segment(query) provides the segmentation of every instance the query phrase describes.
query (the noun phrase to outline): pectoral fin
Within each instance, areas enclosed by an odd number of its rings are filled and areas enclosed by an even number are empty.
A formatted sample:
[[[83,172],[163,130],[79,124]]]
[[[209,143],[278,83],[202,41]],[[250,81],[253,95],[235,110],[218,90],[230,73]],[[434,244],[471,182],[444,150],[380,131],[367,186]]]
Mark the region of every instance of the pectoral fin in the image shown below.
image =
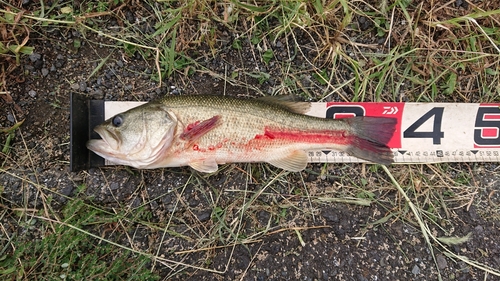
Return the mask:
[[[216,115],[211,118],[204,120],[200,122],[188,125],[184,132],[180,134],[180,139],[187,141],[190,143],[194,142],[205,134],[219,125],[221,121],[221,117],[220,115]]]
[[[190,167],[200,172],[207,173],[213,173],[217,171],[218,170],[218,166],[217,162],[213,159],[200,159],[192,161],[189,164]]]
[[[297,172],[302,170],[306,167],[308,159],[306,152],[301,150],[295,150],[283,156],[284,157],[277,158],[267,161],[269,163],[279,168],[281,168],[288,171]]]

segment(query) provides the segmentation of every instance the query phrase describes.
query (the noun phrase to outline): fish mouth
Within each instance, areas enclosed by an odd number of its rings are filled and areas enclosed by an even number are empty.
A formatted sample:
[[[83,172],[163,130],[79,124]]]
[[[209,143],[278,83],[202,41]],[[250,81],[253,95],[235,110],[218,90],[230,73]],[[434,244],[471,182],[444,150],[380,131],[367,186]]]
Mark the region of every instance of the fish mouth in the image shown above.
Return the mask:
[[[119,151],[120,142],[116,135],[111,132],[100,126],[98,126],[93,130],[100,135],[101,139],[92,139],[88,141],[86,145],[88,149],[93,151],[99,154],[109,155],[110,154],[114,154]]]
[[[108,154],[111,149],[107,142],[102,139],[92,139],[88,141],[87,141],[86,145],[88,149],[99,154]]]
[[[96,154],[103,158],[108,160],[112,163],[120,165],[120,164],[129,165],[129,163],[123,160],[124,155],[119,152],[120,151],[113,150],[106,140],[102,139],[90,139],[86,144],[87,148],[92,151]]]

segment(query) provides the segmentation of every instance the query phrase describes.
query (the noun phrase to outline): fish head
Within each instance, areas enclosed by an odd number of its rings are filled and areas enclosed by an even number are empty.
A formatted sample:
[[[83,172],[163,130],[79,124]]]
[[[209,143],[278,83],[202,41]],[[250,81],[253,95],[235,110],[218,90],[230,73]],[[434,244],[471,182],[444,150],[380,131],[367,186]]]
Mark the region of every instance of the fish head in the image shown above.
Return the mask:
[[[98,133],[102,139],[92,139],[87,142],[87,148],[104,158],[116,164],[122,165],[126,165],[138,168],[148,168],[149,165],[157,161],[170,146],[174,137],[177,123],[177,118],[172,114],[168,110],[164,105],[157,103],[149,103],[144,105],[131,109],[123,113],[118,114],[95,127],[94,131]]]

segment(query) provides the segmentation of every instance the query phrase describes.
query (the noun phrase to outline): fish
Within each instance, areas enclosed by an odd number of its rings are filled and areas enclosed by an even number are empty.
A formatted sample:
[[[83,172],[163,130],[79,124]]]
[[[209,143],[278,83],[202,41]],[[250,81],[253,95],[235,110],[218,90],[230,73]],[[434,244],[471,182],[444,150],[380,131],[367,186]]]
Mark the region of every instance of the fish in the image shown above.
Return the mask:
[[[393,163],[393,154],[387,145],[396,130],[397,119],[382,117],[356,117],[340,119],[322,118],[305,115],[311,105],[307,102],[295,102],[287,98],[265,97],[252,99],[227,96],[207,95],[169,95],[118,114],[93,129],[102,139],[90,139],[86,144],[88,149],[117,165],[125,165],[140,169],[149,169],[188,166],[200,172],[211,173],[218,171],[219,165],[228,163],[265,162],[288,171],[297,172],[305,169],[309,158],[307,154],[307,150],[330,149],[345,152],[350,155],[373,163],[388,164]]]

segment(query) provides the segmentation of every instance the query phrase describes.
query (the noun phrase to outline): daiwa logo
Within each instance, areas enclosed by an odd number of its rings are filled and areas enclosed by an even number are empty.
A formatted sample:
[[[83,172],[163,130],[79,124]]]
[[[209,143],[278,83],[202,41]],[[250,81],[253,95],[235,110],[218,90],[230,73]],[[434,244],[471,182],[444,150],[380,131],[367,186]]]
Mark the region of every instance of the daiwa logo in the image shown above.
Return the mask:
[[[385,115],[393,115],[397,113],[398,111],[398,107],[384,106],[384,110],[382,114]]]

